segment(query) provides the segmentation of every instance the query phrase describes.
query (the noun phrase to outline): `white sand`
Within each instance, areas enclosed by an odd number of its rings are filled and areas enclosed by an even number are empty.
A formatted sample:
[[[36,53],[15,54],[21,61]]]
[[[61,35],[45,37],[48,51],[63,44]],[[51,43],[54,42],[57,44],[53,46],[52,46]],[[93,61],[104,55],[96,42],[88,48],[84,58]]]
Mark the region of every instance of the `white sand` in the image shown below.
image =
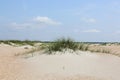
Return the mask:
[[[25,50],[21,48],[12,47],[8,46],[0,46],[0,80],[120,80],[120,57],[105,54],[105,55],[89,53],[90,52],[79,52],[82,54],[78,55],[72,55],[68,54],[64,55],[42,55],[36,56],[29,58],[26,59],[24,58],[14,56],[15,53],[20,52],[24,52]]]

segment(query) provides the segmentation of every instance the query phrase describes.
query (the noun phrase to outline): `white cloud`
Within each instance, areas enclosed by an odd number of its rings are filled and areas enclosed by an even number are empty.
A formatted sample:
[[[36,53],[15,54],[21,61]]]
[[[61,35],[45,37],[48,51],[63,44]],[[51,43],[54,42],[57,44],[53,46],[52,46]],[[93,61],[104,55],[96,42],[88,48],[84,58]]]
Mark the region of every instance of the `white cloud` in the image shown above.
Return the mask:
[[[102,31],[95,29],[91,29],[89,30],[85,30],[81,32],[90,33],[97,33]]]
[[[32,19],[27,22],[19,23],[13,22],[9,25],[18,29],[20,29],[28,27],[37,27],[50,26],[50,25],[55,26],[62,24],[61,23],[53,20],[47,17],[43,17],[37,16],[39,17],[36,17]]]
[[[98,21],[94,18],[84,18],[82,19],[84,22],[91,23],[96,23]]]
[[[61,23],[53,20],[47,17],[44,17],[38,16],[33,19],[33,20],[39,23],[50,25],[60,25]]]

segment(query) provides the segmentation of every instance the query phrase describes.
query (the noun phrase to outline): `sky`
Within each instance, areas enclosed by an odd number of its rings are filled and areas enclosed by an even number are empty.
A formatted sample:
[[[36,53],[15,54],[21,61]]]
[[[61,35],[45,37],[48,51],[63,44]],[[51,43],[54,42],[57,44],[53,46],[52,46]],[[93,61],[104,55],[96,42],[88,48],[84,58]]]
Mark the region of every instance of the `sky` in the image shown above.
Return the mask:
[[[68,37],[72,38],[77,41],[88,42],[120,42],[120,0],[0,0],[0,40],[32,40],[49,41],[54,40],[58,38],[64,37]]]

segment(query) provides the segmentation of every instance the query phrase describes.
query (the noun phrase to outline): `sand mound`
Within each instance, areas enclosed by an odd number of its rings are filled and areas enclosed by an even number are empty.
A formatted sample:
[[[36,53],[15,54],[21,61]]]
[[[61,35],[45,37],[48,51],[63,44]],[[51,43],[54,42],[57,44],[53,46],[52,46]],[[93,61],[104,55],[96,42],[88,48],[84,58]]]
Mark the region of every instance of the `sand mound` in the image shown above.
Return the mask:
[[[26,49],[17,47],[5,46],[1,46],[0,49],[0,80],[120,80],[120,75],[119,77],[120,71],[120,58],[116,56],[110,55],[104,54],[106,55],[97,54],[93,54],[89,52],[84,52],[78,51],[79,55],[66,53],[61,55],[46,55],[46,54],[34,56],[35,57],[26,58],[15,56],[14,55],[15,53],[22,52],[26,51]]]

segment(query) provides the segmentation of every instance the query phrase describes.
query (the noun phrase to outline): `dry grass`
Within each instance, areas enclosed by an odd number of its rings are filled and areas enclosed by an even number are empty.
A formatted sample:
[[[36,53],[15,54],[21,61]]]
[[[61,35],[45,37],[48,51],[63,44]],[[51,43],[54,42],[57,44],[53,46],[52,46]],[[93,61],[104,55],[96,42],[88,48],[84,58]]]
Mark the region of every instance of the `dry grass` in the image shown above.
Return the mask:
[[[90,45],[88,50],[92,52],[105,53],[115,55],[120,56],[120,45],[116,45],[112,44],[114,45]]]

